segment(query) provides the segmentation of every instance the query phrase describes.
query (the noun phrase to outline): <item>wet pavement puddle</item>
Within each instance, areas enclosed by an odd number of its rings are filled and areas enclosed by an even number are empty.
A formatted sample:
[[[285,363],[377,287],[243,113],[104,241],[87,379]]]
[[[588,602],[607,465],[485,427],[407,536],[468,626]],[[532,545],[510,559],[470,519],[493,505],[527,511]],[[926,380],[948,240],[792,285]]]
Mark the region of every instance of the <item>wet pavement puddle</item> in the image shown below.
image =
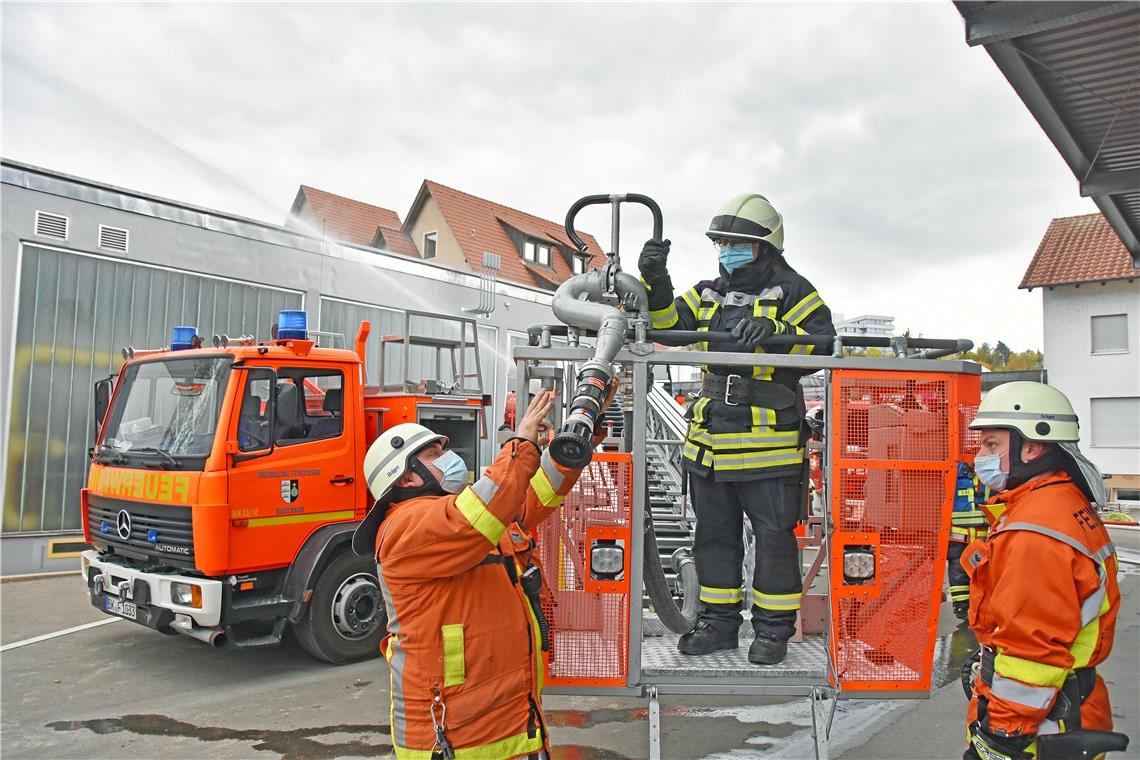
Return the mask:
[[[253,743],[252,749],[280,754],[282,760],[330,760],[343,757],[389,757],[392,752],[387,725],[350,724],[282,730],[260,729],[238,729],[195,725],[157,714],[142,714],[77,721],[58,721],[46,724],[47,728],[62,731],[88,730],[96,734],[104,735],[124,732],[140,736],[181,737],[206,742],[236,741]],[[629,760],[627,756],[602,748],[574,745],[554,746],[552,760]],[[594,722],[587,719],[576,724],[584,726],[614,720],[610,718]],[[319,737],[334,738],[338,741],[322,741]],[[559,725],[552,720],[550,725]]]

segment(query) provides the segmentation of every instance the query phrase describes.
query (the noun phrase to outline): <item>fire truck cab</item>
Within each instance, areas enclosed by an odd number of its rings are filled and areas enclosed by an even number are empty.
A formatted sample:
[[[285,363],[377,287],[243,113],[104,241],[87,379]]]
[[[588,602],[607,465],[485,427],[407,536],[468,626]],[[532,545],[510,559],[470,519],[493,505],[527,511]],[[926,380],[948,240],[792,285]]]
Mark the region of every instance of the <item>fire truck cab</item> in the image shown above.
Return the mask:
[[[273,341],[216,337],[211,348],[203,347],[193,328],[176,328],[171,347],[152,351],[123,350],[125,361],[115,381],[95,390],[105,407],[81,501],[85,536],[93,548],[82,554],[83,573],[93,606],[165,633],[180,633],[217,645],[257,646],[279,642],[288,624],[308,653],[333,663],[375,656],[386,620],[372,559],[351,552],[350,536],[372,501],[360,474],[364,452],[382,430],[405,421],[445,427],[472,472],[478,466],[480,442],[486,437],[481,410],[487,401],[476,383],[400,382],[367,387],[364,360],[370,325],[362,322],[353,350],[319,347],[305,327],[304,312],[283,312]],[[424,345],[409,333],[380,337],[381,346],[403,342],[405,361],[409,346]],[[472,348],[463,341],[450,341],[460,352]]]

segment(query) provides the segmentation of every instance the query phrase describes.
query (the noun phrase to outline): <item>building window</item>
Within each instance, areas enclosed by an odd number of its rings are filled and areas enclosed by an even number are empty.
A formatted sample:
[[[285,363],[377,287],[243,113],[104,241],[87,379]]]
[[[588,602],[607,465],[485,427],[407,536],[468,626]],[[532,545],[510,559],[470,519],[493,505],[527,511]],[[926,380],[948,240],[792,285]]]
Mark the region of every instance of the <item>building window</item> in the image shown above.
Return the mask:
[[[1117,397],[1113,398],[1091,398],[1091,426],[1092,446],[1097,447],[1126,448],[1140,448],[1140,397]]]
[[[550,245],[529,240],[524,243],[523,254],[525,260],[545,266],[550,266],[551,262],[551,250]]]
[[[583,274],[586,270],[586,259],[582,256],[572,256],[572,270],[574,274]]]
[[[423,258],[428,259],[435,258],[437,247],[437,232],[433,231],[434,232],[425,233],[423,237]]]
[[[1110,315],[1092,316],[1091,321],[1091,350],[1092,354],[1103,353],[1126,353],[1128,349],[1128,338],[1127,317],[1126,313]]]

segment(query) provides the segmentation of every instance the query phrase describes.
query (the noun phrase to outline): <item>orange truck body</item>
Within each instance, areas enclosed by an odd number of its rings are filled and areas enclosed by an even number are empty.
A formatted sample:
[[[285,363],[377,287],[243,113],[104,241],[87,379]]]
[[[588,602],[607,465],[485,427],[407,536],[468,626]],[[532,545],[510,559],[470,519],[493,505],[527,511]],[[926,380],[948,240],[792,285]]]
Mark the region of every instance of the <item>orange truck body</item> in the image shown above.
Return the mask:
[[[216,644],[223,639],[240,646],[277,643],[286,624],[312,627],[312,606],[320,597],[340,594],[342,607],[330,609],[334,617],[370,614],[368,635],[305,648],[330,662],[373,656],[385,622],[379,594],[362,575],[376,572],[371,558],[355,558],[348,543],[353,529],[373,502],[361,473],[364,453],[383,429],[402,422],[416,421],[419,407],[456,408],[474,425],[487,399],[470,395],[447,397],[412,394],[382,394],[365,386],[363,343],[368,331],[364,323],[356,351],[317,347],[309,340],[278,340],[261,344],[153,352],[128,360],[121,368],[104,423],[112,417],[130,367],[145,362],[223,358],[233,361],[220,394],[219,414],[212,444],[198,471],[165,466],[165,462],[124,463],[126,456],[100,461],[106,427],[99,432],[81,502],[85,540],[94,547],[81,556],[92,605],[164,632],[181,632]],[[243,398],[250,370],[280,370],[329,372],[341,377],[340,434],[244,454],[238,441]],[[301,386],[305,415],[321,413],[323,390],[307,380]],[[320,583],[329,569],[353,576],[324,594]],[[180,605],[170,584],[191,586]],[[358,607],[343,608],[343,595],[352,591]],[[342,631],[352,632],[358,620],[337,621]],[[478,466],[477,452],[469,467]]]

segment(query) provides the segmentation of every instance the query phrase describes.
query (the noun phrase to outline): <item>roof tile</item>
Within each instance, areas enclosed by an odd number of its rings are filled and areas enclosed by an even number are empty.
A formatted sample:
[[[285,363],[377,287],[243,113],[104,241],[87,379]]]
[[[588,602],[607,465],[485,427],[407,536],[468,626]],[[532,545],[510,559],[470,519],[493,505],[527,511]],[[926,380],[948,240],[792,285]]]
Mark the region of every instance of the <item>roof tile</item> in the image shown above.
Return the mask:
[[[1091,282],[1140,277],[1140,271],[1132,265],[1132,256],[1101,213],[1052,219],[1019,287],[1023,289],[1043,286]]]
[[[404,255],[419,258],[420,254],[411,240],[403,230],[403,226],[398,214],[394,211],[303,185],[299,192],[311,210],[312,215],[324,221],[323,232],[333,238],[358,245],[377,247]],[[383,235],[384,246],[375,246],[378,231]],[[294,213],[298,210],[295,202]]]
[[[570,264],[565,255],[552,251],[550,267],[529,263],[522,258],[507,232],[505,224],[529,236],[556,242],[568,255],[573,249],[561,224],[477,197],[426,179],[424,185],[435,199],[444,217],[456,238],[472,271],[481,271],[484,250],[500,254],[502,260],[498,278],[529,285],[538,284],[544,287],[556,286],[572,276]],[[579,230],[579,234],[587,244],[587,253],[592,257],[601,257],[603,253],[595,238]]]

